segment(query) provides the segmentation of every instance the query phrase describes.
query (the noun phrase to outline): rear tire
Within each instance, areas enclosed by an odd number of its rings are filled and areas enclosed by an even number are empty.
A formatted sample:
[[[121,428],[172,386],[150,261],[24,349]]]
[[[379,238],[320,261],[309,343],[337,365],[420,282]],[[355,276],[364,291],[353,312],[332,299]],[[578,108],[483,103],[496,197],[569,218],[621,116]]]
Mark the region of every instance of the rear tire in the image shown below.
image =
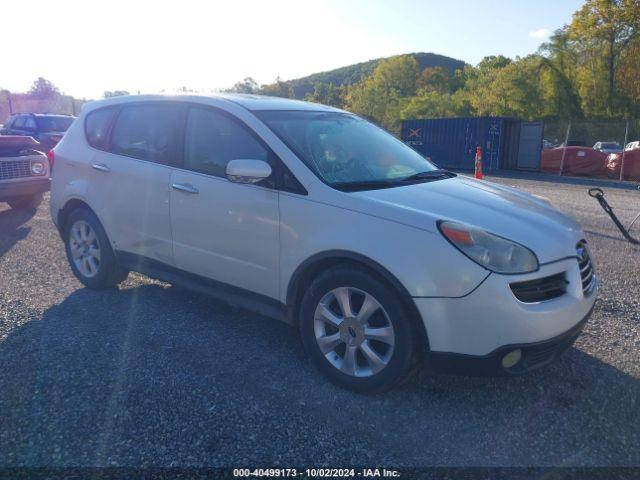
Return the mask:
[[[342,387],[359,392],[374,392],[387,390],[407,379],[414,370],[417,359],[417,334],[414,322],[396,291],[374,275],[352,266],[337,266],[326,271],[313,281],[306,292],[301,303],[299,325],[302,341],[318,369],[334,383]]]
[[[95,214],[88,209],[82,208],[73,211],[68,217],[65,223],[64,231],[65,247],[68,260],[72,270],[77,279],[87,287],[98,290],[112,288],[126,279],[129,273],[118,264],[105,231]]]
[[[41,203],[43,199],[43,193],[38,193],[38,194],[15,197],[7,201],[11,208],[17,210],[26,210],[37,209]]]

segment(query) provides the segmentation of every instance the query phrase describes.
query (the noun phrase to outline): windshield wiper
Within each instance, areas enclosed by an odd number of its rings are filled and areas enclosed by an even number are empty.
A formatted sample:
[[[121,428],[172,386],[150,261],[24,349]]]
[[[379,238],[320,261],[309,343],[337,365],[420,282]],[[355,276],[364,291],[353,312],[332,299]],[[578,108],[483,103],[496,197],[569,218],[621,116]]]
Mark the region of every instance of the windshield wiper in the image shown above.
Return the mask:
[[[452,178],[457,176],[455,173],[441,169],[436,169],[436,170],[421,172],[403,178],[374,180],[367,180],[348,182],[337,182],[332,184],[333,187],[343,191],[352,191],[378,189],[396,187],[403,184],[422,180],[437,180],[447,178]]]
[[[420,172],[401,179],[402,182],[409,182],[419,180],[434,180],[448,178],[452,178],[458,175],[454,173],[443,169],[435,169],[435,170]]]
[[[334,187],[342,191],[349,191],[368,190],[375,189],[388,188],[398,186],[398,181],[388,180],[362,180],[364,181],[342,182],[337,182],[330,184]]]

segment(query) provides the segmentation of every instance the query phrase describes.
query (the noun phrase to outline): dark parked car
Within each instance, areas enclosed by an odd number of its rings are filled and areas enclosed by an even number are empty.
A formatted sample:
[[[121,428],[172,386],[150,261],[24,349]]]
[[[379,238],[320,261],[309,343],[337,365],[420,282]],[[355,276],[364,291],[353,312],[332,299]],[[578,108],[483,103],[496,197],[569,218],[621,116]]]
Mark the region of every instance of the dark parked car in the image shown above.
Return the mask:
[[[75,117],[67,115],[51,114],[17,113],[9,117],[0,131],[0,135],[7,135],[30,136],[39,142],[38,149],[46,152],[57,144],[69,127],[74,122]]]

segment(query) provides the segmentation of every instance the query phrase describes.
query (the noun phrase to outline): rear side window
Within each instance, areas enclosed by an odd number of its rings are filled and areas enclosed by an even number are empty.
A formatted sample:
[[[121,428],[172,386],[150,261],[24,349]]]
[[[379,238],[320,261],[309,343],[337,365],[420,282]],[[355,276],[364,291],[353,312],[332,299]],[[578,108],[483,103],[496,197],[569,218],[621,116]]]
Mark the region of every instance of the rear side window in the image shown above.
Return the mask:
[[[73,122],[75,117],[63,116],[38,116],[36,119],[39,129],[44,132],[66,132]]]
[[[186,169],[217,176],[224,177],[227,163],[235,159],[251,159],[268,161],[269,154],[267,149],[257,141],[247,129],[239,122],[213,109],[193,107],[189,110],[186,129],[184,165]]]
[[[24,128],[25,122],[25,117],[23,116],[18,116],[15,120],[12,126],[14,128],[19,129]]]
[[[25,121],[25,126],[24,128],[28,130],[33,130],[33,131],[37,130],[37,126],[36,122],[33,117],[27,117]]]
[[[103,150],[107,150],[109,128],[117,110],[114,108],[104,108],[90,113],[86,118],[85,123],[85,132],[88,143],[95,148]]]
[[[173,166],[176,162],[176,155],[179,138],[179,127],[180,109],[174,105],[137,105],[122,108],[116,120],[113,130],[110,151],[114,153]]]

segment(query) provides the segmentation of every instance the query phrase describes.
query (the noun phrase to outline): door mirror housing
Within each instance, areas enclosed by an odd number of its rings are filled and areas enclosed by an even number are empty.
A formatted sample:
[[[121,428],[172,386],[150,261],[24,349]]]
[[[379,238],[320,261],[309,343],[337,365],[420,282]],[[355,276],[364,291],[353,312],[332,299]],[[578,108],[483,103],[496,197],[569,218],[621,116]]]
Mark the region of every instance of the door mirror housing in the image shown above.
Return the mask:
[[[269,177],[272,173],[271,166],[266,162],[262,160],[244,159],[239,159],[235,160],[231,160],[226,167],[226,176],[228,180],[236,183],[249,184],[253,184]]]

